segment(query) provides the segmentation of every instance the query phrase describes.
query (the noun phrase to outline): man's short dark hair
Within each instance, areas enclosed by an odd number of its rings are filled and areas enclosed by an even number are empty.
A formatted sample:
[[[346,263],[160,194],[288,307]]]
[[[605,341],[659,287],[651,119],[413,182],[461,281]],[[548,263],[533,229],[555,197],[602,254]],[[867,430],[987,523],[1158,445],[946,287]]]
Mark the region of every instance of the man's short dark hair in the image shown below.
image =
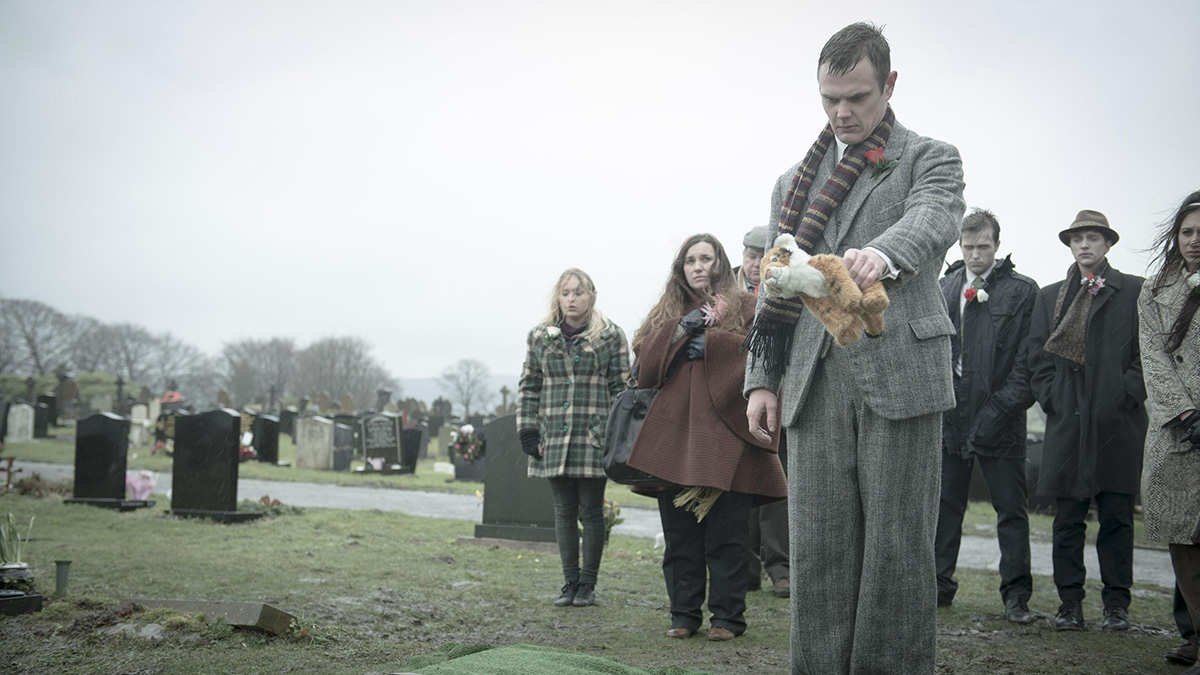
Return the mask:
[[[880,90],[883,91],[887,78],[891,71],[890,60],[890,48],[882,33],[882,27],[866,22],[858,22],[841,29],[829,39],[821,51],[818,62],[818,70],[822,64],[829,64],[828,72],[834,75],[841,75],[853,69],[864,56],[868,58],[875,71]]]
[[[999,243],[1000,226],[996,217],[991,211],[979,208],[974,208],[970,214],[965,217],[960,229],[960,239],[962,235],[971,234],[981,231],[987,227],[991,228],[993,235],[993,242]]]

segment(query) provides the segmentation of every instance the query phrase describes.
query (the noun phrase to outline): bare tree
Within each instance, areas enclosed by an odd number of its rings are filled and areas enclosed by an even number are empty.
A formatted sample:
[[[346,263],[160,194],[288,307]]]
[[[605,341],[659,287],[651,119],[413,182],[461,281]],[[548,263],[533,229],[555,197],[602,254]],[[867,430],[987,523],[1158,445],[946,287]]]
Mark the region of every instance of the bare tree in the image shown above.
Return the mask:
[[[167,331],[154,336],[151,349],[147,359],[146,380],[142,383],[159,393],[165,390],[172,380],[191,384],[215,377],[215,372],[205,372],[213,370],[214,363],[197,348],[178,339]]]
[[[0,375],[15,373],[20,357],[19,343],[9,322],[0,317]],[[0,298],[0,311],[4,310],[4,300]]]
[[[102,370],[110,365],[113,361],[110,343],[104,325],[95,318],[78,315],[75,319],[76,327],[75,335],[71,349],[71,364],[78,372],[93,372]]]
[[[110,349],[109,370],[123,377],[126,381],[140,384],[147,382],[151,371],[151,357],[155,348],[156,338],[143,328],[129,323],[104,326],[103,333]]]
[[[475,359],[461,359],[453,366],[444,370],[439,379],[439,385],[450,398],[464,407],[464,415],[470,415],[473,406],[486,407],[494,397],[494,393],[489,390],[490,372],[486,365]]]
[[[400,391],[399,383],[371,354],[371,347],[365,340],[355,337],[330,337],[315,341],[298,354],[294,390],[299,392],[326,391],[334,402],[344,394],[349,394],[360,408],[370,406],[375,401],[377,389],[387,387],[398,395]]]
[[[275,388],[276,400],[283,400],[296,370],[297,349],[292,338],[273,338],[269,340],[258,340],[246,339],[224,345],[222,355],[227,365],[228,390],[235,402],[241,400],[248,402],[257,397],[268,397],[271,386]]]
[[[74,338],[75,328],[71,320],[50,306],[40,302],[31,300],[3,299],[0,303],[0,319],[5,323],[9,338],[16,346],[13,369],[24,368],[37,375],[46,375],[68,360]]]

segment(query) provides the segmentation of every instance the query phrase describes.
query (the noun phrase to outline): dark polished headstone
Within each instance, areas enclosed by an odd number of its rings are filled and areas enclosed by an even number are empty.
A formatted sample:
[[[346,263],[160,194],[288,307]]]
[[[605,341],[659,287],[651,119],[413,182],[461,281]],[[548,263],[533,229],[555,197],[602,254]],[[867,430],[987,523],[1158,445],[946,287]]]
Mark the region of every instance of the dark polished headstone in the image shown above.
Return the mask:
[[[7,434],[8,414],[10,403],[6,398],[0,397],[0,443],[3,443]]]
[[[46,438],[50,435],[48,433],[49,419],[49,411],[48,406],[44,403],[38,403],[33,406],[34,410],[34,438]]]
[[[59,426],[59,419],[57,402],[59,397],[52,393],[44,393],[37,396],[37,403],[41,404],[44,403],[47,407],[48,422],[49,426]]]
[[[334,449],[348,449],[357,454],[361,451],[357,436],[359,424],[359,419],[356,415],[342,414],[333,416],[334,426],[334,434],[333,445]]]
[[[403,465],[413,467],[415,472],[416,463],[421,458],[422,444],[423,437],[427,440],[427,436],[423,435],[423,430],[419,427],[410,427],[404,429],[404,445],[401,460]]]
[[[171,513],[176,515],[208,517],[226,522],[244,520],[262,516],[259,512],[237,512],[237,489],[241,416],[235,411],[223,407],[193,415],[179,416],[175,423],[175,446],[173,460],[172,501]]]
[[[402,417],[397,413],[381,412],[363,417],[360,421],[358,440],[359,446],[358,451],[363,458],[384,458],[382,471],[386,473],[415,473],[416,461],[405,462],[402,450],[406,440],[402,430]],[[371,471],[373,467],[367,462],[364,470]]]
[[[427,419],[428,428],[435,431],[434,432],[444,426],[446,421],[444,417],[440,415],[430,415]]]
[[[280,465],[279,458],[279,451],[280,419],[274,415],[261,414],[256,416],[252,426],[253,444],[254,449],[260,462],[276,465]]]
[[[517,433],[515,415],[506,415],[486,424],[487,444],[486,448],[487,472],[485,483],[482,523],[475,527],[475,537],[510,539],[524,541],[555,541],[553,497],[547,480],[527,477],[527,456],[522,451]]]
[[[297,417],[297,411],[291,408],[286,408],[281,411],[279,418],[280,420],[280,433],[291,436],[294,443],[295,437],[295,421]]]
[[[71,503],[82,503],[110,508],[116,508],[125,511],[154,505],[155,501],[126,499],[126,473],[130,423],[129,419],[110,413],[95,413],[77,421],[76,429],[74,486],[73,497],[64,501]]]
[[[409,443],[409,431],[417,432],[411,436],[414,440],[416,451],[415,459],[428,459],[429,428],[422,423],[406,429],[406,435],[405,439],[406,447]]]

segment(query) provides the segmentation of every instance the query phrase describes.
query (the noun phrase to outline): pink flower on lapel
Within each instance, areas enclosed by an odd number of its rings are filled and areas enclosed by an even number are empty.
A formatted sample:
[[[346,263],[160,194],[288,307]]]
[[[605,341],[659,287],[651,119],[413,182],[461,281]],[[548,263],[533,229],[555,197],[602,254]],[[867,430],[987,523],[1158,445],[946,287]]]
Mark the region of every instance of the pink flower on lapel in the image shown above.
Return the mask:
[[[887,160],[884,155],[884,148],[880,147],[869,150],[865,153],[865,158],[868,166],[872,168],[872,177],[876,177],[884,173],[899,163],[894,159]]]

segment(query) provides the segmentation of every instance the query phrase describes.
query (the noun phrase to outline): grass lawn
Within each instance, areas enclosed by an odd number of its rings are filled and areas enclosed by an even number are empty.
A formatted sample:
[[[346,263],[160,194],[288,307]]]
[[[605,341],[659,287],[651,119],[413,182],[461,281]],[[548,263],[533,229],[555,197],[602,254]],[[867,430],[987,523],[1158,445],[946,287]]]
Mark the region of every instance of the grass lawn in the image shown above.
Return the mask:
[[[11,512],[21,521],[37,516],[26,557],[48,602],[42,613],[0,619],[0,673],[391,673],[403,670],[409,657],[431,653],[448,642],[497,645],[524,643],[559,647],[617,659],[641,668],[677,666],[718,674],[787,672],[789,604],[762,590],[748,595],[748,632],[731,643],[669,640],[662,635],[669,622],[659,556],[646,539],[615,535],[603,562],[596,607],[560,609],[550,605],[562,581],[552,546],[532,549],[493,547],[459,542],[472,536],[472,524],[378,512],[312,509],[235,526],[164,516],[164,495],[156,508],[127,513],[62,503],[60,494],[43,497],[0,495],[0,515]],[[1090,579],[1084,613],[1092,628],[1085,633],[1057,633],[1045,621],[1022,627],[1004,622],[994,572],[962,570],[955,606],[939,610],[938,673],[1034,674],[1039,673],[1179,673],[1161,658],[1167,648],[1178,643],[1171,621],[1169,589],[1138,586],[1130,613],[1135,628],[1126,634],[1107,634],[1095,629],[1100,613],[1098,581]],[[117,616],[123,600],[134,597],[267,602],[300,618],[294,632],[281,638],[158,612]],[[145,623],[152,620],[170,626],[162,641],[94,635],[95,627],[116,621]],[[1037,577],[1031,609],[1051,617],[1057,605],[1049,578]],[[61,598],[53,596],[55,559],[72,559],[70,590]],[[986,522],[986,512],[971,517]]]

